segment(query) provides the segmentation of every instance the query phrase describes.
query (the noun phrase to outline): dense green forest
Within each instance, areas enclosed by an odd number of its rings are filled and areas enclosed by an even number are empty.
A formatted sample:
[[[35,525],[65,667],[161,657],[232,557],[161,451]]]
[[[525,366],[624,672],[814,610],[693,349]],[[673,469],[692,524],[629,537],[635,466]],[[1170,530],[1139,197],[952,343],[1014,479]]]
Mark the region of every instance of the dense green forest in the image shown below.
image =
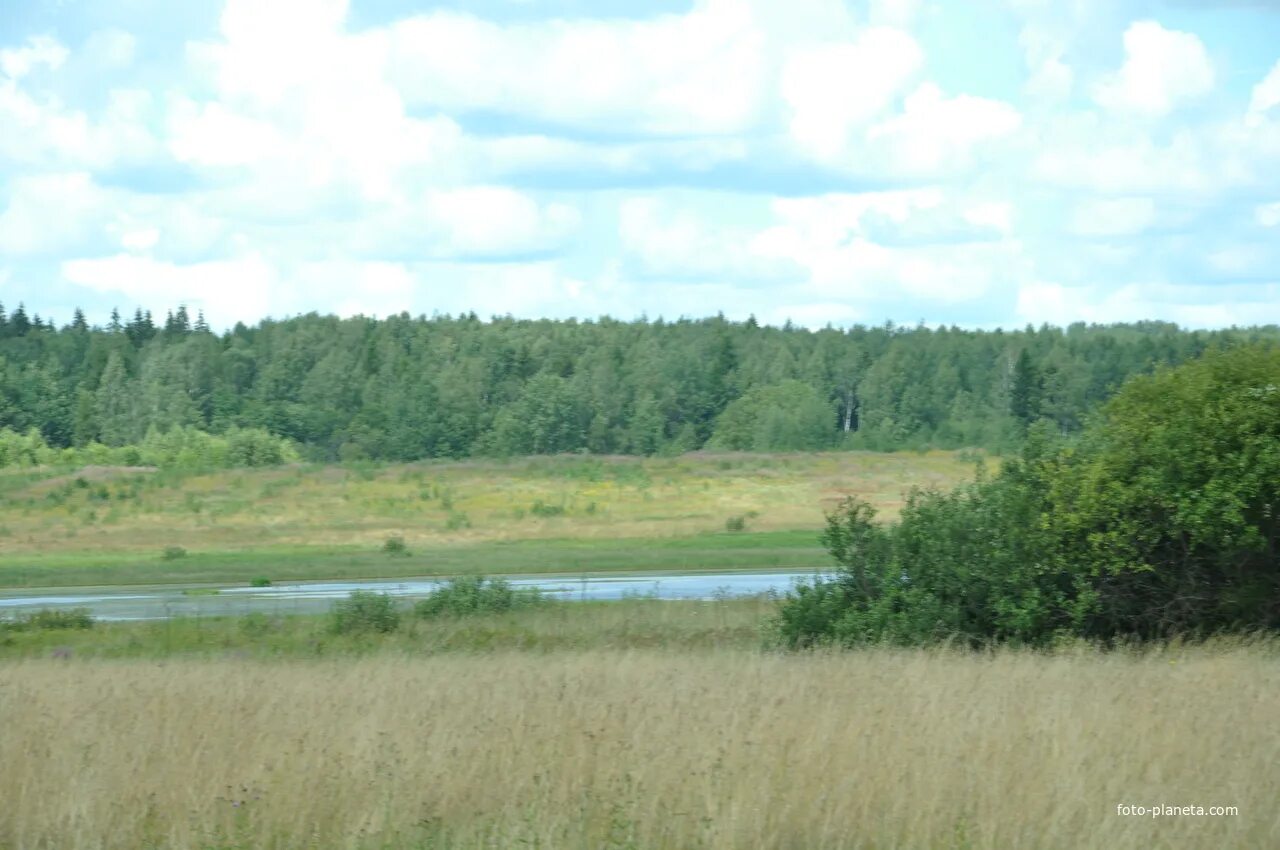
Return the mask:
[[[1280,340],[1280,327],[1193,332],[1159,322],[982,331],[940,327],[779,328],[723,319],[551,321],[464,316],[349,318],[313,314],[215,332],[181,307],[158,323],[142,311],[92,327],[80,310],[64,328],[18,308],[7,314],[0,305],[0,429],[27,435],[34,429],[51,448],[139,445],[180,428],[222,435],[269,433],[295,442],[302,456],[318,460],[389,459],[573,452],[648,454],[710,448],[752,450],[859,448],[878,450],[974,447],[1003,451],[1019,443],[1028,423],[1047,418],[1064,434],[1080,430],[1087,414],[1129,376],[1194,358],[1206,350],[1259,339]]]

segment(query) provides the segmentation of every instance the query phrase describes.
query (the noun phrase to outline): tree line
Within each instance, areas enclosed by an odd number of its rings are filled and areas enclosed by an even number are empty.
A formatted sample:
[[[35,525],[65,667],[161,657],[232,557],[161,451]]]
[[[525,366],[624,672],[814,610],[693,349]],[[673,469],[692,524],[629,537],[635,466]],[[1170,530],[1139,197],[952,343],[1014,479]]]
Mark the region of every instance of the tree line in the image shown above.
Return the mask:
[[[1060,433],[1079,432],[1088,414],[1128,377],[1195,358],[1206,350],[1280,338],[1280,327],[1190,332],[1162,322],[981,331],[949,327],[861,326],[815,330],[712,318],[675,320],[533,320],[467,315],[344,319],[316,314],[242,324],[220,333],[181,306],[158,321],[142,310],[92,326],[80,309],[64,327],[18,307],[9,314],[0,304],[0,428],[28,436],[34,428],[48,448],[140,445],[152,434],[185,429],[218,435],[259,430],[289,441],[312,460],[385,460],[572,452],[650,454],[707,448],[762,451],[855,448],[878,450],[977,447],[1003,452],[1020,444],[1029,424],[1044,420]]]

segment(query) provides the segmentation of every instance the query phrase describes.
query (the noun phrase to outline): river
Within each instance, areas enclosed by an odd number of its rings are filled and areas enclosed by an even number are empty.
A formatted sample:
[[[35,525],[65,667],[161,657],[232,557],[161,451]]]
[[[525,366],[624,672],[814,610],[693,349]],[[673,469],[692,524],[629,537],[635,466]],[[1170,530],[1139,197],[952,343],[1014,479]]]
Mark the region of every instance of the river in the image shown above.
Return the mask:
[[[442,583],[440,578],[410,578],[406,579],[296,582],[260,588],[240,586],[180,585],[98,588],[0,588],[0,618],[40,609],[87,608],[96,619],[112,621],[167,619],[182,616],[221,616],[253,613],[278,614],[312,614],[327,611],[333,601],[361,589],[409,599],[426,597]],[[774,592],[785,593],[799,579],[813,576],[813,572],[724,572],[693,574],[615,574],[572,576],[504,576],[518,588],[536,588],[553,597],[569,600],[616,600],[639,595],[662,599],[709,599]]]

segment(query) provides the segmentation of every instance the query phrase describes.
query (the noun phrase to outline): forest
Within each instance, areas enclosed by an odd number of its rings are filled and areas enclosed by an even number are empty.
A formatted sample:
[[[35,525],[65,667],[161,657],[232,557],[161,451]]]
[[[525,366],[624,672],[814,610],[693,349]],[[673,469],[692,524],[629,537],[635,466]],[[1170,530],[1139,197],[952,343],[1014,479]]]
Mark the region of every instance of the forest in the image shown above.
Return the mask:
[[[1029,424],[1045,419],[1061,434],[1078,433],[1090,412],[1129,377],[1193,359],[1208,350],[1280,338],[1280,327],[1195,331],[1164,322],[984,330],[924,326],[778,327],[716,318],[665,320],[524,320],[506,317],[396,315],[381,319],[311,314],[237,325],[221,334],[180,306],[160,321],[140,309],[126,320],[115,310],[104,324],[91,324],[80,309],[66,326],[0,304],[0,432],[13,444],[21,435],[54,449],[135,446],[168,433],[219,435],[260,446],[268,434],[288,444],[265,452],[223,447],[223,455],[314,460],[406,460],[579,452],[638,455],[673,454],[700,449],[761,451],[845,448],[883,451],[973,447],[1004,453],[1019,445]]]

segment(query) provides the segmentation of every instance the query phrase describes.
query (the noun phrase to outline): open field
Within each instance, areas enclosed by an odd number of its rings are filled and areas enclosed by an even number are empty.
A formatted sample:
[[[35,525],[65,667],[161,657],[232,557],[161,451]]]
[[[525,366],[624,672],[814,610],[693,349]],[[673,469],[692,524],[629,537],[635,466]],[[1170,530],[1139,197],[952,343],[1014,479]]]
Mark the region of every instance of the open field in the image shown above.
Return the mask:
[[[780,455],[690,455],[674,458],[551,457],[500,461],[443,462],[393,466],[308,466],[195,474],[127,469],[0,471],[0,585],[57,585],[321,578],[632,569],[809,568],[829,563],[815,538],[825,511],[845,495],[857,493],[893,517],[911,486],[949,487],[974,475],[974,465],[956,452],[882,454],[852,452]],[[403,538],[407,552],[390,556],[381,547],[392,537]]]
[[[9,660],[1,667],[0,847],[331,848],[543,847],[548,848],[915,848],[1252,848],[1280,846],[1280,762],[1275,757],[1275,706],[1280,700],[1280,651],[1272,642],[1110,653],[1076,650],[1055,654],[885,650],[787,656],[740,649],[495,651],[423,654],[399,650],[343,659]],[[1139,817],[1116,814],[1118,805],[1237,806],[1236,815]]]

